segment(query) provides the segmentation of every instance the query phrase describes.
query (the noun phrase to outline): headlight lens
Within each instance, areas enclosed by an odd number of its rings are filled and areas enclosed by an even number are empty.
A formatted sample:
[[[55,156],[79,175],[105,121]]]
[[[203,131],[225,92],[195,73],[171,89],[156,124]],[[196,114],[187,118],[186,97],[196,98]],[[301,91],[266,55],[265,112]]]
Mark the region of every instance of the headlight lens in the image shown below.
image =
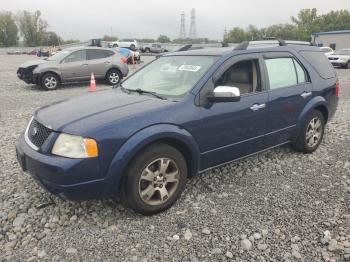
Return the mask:
[[[92,139],[62,133],[58,137],[54,145],[52,150],[52,154],[72,158],[89,158],[98,156],[98,149],[96,141]]]

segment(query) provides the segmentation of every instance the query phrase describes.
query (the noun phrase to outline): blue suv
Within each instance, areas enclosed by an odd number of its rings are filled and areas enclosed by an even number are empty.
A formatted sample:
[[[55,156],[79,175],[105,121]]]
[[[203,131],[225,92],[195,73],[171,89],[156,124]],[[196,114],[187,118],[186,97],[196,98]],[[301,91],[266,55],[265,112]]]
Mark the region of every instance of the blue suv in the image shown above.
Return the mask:
[[[234,48],[203,49],[172,53],[156,59],[122,82],[118,88],[86,95],[50,105],[37,110],[17,144],[17,157],[22,169],[31,173],[32,177],[49,191],[65,199],[82,200],[93,198],[113,198],[120,197],[123,203],[137,212],[148,215],[167,209],[179,198],[189,177],[207,170],[289,142],[297,150],[306,153],[314,152],[322,140],[326,124],[336,111],[339,94],[339,84],[333,68],[319,48],[305,45],[288,44],[282,40],[278,42],[245,42]]]

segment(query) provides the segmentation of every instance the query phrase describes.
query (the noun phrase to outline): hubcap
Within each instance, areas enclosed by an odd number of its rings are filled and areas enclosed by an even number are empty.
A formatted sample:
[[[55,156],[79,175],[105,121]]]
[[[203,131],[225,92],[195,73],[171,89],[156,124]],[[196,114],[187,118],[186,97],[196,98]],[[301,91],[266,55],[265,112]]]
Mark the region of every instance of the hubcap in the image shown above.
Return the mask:
[[[119,76],[118,73],[114,72],[113,72],[109,75],[109,79],[112,84],[117,84],[119,80]]]
[[[313,147],[318,143],[321,137],[323,131],[322,128],[322,123],[320,119],[321,118],[315,117],[310,122],[307,128],[306,135],[306,144],[310,147],[312,148]]]
[[[172,159],[166,158],[160,158],[151,162],[142,172],[139,182],[139,194],[141,198],[146,204],[151,205],[159,205],[165,203],[175,192],[178,186],[179,182],[179,178],[180,172],[176,164]]]
[[[52,89],[56,87],[57,85],[57,81],[55,77],[51,76],[50,76],[46,78],[45,77],[44,83],[46,88],[47,87],[48,89]]]

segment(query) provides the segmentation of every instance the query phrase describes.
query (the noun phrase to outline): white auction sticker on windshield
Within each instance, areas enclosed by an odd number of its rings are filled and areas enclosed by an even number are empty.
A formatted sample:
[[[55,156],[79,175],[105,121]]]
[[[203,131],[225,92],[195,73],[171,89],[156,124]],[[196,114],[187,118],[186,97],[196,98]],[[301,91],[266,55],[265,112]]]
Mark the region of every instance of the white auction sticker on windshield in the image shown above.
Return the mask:
[[[200,70],[201,66],[189,65],[181,65],[178,69],[178,70],[183,71],[187,71],[196,72]]]

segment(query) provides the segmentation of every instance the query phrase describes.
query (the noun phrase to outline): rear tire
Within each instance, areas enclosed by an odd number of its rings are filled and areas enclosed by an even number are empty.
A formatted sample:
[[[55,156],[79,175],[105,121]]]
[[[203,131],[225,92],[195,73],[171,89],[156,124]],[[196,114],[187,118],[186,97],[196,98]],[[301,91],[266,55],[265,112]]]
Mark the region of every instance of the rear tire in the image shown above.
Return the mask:
[[[106,77],[106,81],[107,81],[109,85],[116,85],[121,81],[122,77],[122,76],[121,72],[117,69],[111,69],[107,72]]]
[[[131,50],[134,51],[136,50],[134,49],[136,49],[134,44],[131,44],[130,47]]]
[[[318,147],[322,141],[324,133],[325,125],[325,119],[322,113],[317,110],[313,110],[315,111],[310,112],[306,118],[301,128],[299,136],[293,144],[293,147],[298,151],[305,153],[311,153],[315,151]]]
[[[122,189],[122,202],[127,206],[139,213],[146,215],[150,215],[155,214],[167,209],[173,205],[180,196],[185,187],[187,178],[187,167],[186,162],[182,154],[176,149],[166,144],[157,143],[148,147],[138,154],[133,160],[126,174],[124,185]]]
[[[57,75],[53,73],[45,73],[41,78],[41,87],[45,90],[55,90],[59,85],[59,79]]]
[[[146,53],[150,53],[150,48],[146,48],[145,51]]]

